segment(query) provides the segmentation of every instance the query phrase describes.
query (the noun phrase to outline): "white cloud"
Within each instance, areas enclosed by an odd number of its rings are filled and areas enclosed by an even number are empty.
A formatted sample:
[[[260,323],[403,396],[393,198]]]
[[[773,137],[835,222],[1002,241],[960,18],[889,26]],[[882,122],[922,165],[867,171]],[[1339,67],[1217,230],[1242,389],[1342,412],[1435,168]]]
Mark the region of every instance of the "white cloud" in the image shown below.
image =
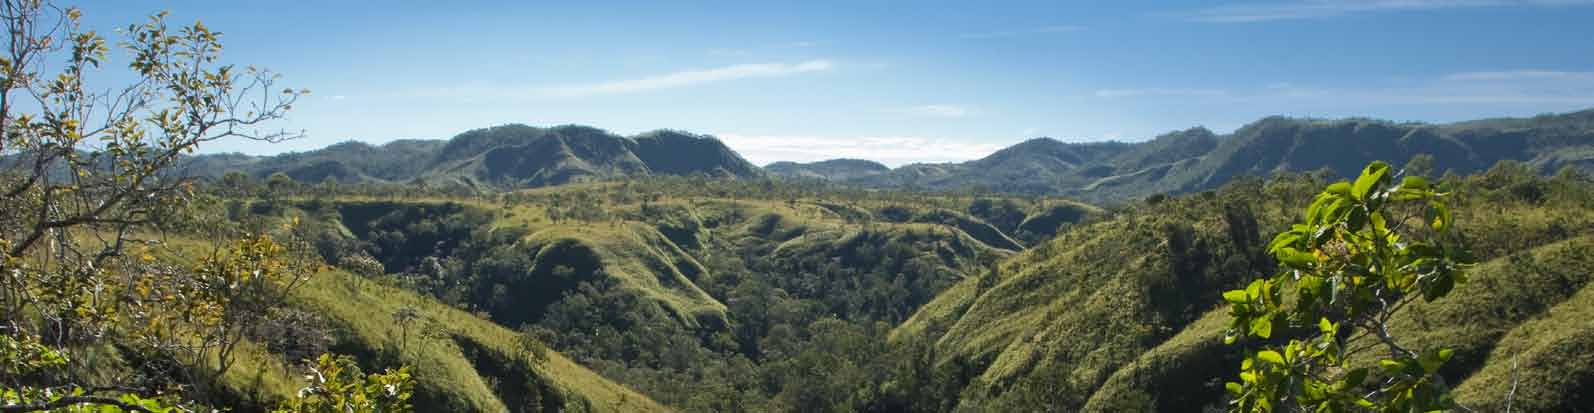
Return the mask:
[[[330,99],[335,100],[344,100],[348,97],[344,95],[334,95],[329,97]]]
[[[1530,80],[1594,80],[1594,72],[1557,71],[1547,70],[1523,69],[1525,70],[1491,71],[1458,73],[1445,76],[1443,80],[1460,81],[1507,81]]]
[[[1227,94],[1227,91],[1219,89],[1193,89],[1171,88],[1140,88],[1136,89],[1111,89],[1099,90],[1094,93],[1096,97],[1107,98],[1125,98],[1155,96],[1165,97],[1174,96],[1222,96]]]
[[[1253,3],[1233,4],[1207,8],[1188,15],[1188,20],[1216,23],[1244,23],[1283,20],[1331,18],[1364,13],[1435,10],[1465,8],[1530,6],[1538,7],[1584,5],[1594,4],[1594,0],[1306,0],[1302,0],[1279,3]]]
[[[1032,35],[1048,34],[1081,31],[1086,29],[1085,27],[1073,25],[1055,25],[1032,28],[960,34],[958,37],[962,39],[978,40],[1004,38]]]
[[[716,137],[754,163],[761,165],[777,161],[810,162],[838,158],[854,158],[874,160],[893,167],[916,162],[952,162],[981,158],[999,149],[1002,145],[917,137],[901,137],[879,136],[847,137],[748,135],[730,133],[718,133]]]
[[[962,105],[944,104],[930,104],[898,109],[892,111],[897,113],[916,116],[947,118],[960,118],[972,115],[975,112],[970,108]]]
[[[831,71],[836,65],[828,60],[820,59],[794,63],[763,63],[741,64],[701,70],[689,70],[632,79],[617,80],[598,83],[566,85],[542,88],[539,94],[557,97],[578,97],[596,95],[627,93],[688,86],[706,83],[750,78],[771,77],[780,77],[805,73]]]

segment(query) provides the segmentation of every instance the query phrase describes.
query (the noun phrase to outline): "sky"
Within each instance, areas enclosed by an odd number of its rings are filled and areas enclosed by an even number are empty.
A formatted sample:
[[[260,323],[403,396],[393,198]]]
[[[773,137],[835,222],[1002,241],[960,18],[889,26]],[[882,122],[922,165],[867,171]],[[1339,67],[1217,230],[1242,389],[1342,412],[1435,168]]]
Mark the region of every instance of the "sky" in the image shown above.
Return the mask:
[[[377,144],[401,138],[445,139],[467,130],[510,123],[544,126],[582,123],[627,136],[662,128],[714,135],[754,163],[862,157],[893,165],[974,159],[1023,140],[1044,136],[1064,141],[1141,140],[1200,125],[1222,134],[1268,115],[1437,122],[1594,109],[1594,0],[1364,0],[1036,2],[957,1],[949,2],[836,1],[772,2],[191,1],[78,1],[86,25],[116,39],[114,30],[166,9],[173,24],[200,21],[223,34],[225,62],[266,67],[282,74],[281,84],[313,91],[274,127],[305,131],[305,138],[280,144],[217,142],[203,151],[266,154],[313,149],[352,139]],[[127,56],[116,53],[102,76],[115,81]]]

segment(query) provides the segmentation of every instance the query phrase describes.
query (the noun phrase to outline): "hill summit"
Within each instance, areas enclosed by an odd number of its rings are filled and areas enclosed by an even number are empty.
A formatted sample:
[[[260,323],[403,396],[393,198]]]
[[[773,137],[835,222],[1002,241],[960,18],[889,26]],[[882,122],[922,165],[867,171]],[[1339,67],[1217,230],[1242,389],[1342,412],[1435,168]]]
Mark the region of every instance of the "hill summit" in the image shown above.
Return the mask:
[[[466,131],[448,140],[400,140],[377,146],[350,141],[317,150],[261,157],[235,154],[203,155],[189,159],[187,169],[198,175],[216,177],[234,170],[260,178],[280,172],[300,182],[422,182],[433,185],[461,185],[473,188],[505,189],[554,185],[627,176],[704,174],[709,176],[744,178],[762,176],[763,172],[713,137],[668,130],[655,131],[628,138],[592,127],[569,125],[546,128],[512,124]]]

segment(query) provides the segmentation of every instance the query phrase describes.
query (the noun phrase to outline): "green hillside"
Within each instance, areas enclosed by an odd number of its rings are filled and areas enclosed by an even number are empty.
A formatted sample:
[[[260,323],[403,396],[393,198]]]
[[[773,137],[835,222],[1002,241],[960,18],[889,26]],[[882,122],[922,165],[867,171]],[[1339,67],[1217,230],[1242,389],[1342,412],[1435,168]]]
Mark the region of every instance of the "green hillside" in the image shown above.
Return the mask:
[[[1061,200],[950,197],[852,191],[765,181],[654,177],[643,180],[567,185],[514,192],[488,198],[369,197],[351,193],[324,195],[319,187],[300,187],[283,192],[256,187],[260,198],[226,200],[229,219],[241,222],[286,222],[296,218],[323,260],[365,275],[372,282],[418,292],[448,306],[469,311],[544,343],[582,365],[671,406],[690,411],[723,409],[728,403],[763,410],[801,409],[815,402],[798,393],[813,376],[793,376],[795,357],[838,334],[884,350],[888,331],[942,291],[1008,255],[1024,249],[1024,243],[979,217],[994,202],[1013,215],[1003,225],[1012,229],[1027,221],[1031,236],[1089,220],[1105,211]],[[857,372],[876,374],[866,354],[819,353],[813,355],[858,357]]]

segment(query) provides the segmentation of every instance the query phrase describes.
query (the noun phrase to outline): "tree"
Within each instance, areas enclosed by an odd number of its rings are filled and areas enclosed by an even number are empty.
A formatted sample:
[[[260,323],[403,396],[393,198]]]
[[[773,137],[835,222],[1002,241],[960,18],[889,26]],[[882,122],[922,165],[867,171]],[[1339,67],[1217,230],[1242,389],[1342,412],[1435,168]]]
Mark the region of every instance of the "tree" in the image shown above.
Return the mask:
[[[247,240],[191,269],[161,264],[152,256],[154,244],[145,235],[171,206],[190,200],[190,180],[180,173],[182,156],[209,142],[232,139],[278,142],[298,135],[284,132],[263,132],[257,129],[282,116],[305,91],[275,88],[276,74],[251,67],[243,68],[218,63],[222,35],[199,23],[172,29],[162,13],[124,29],[127,38],[119,43],[129,56],[127,67],[136,80],[122,87],[101,92],[88,87],[88,76],[106,62],[110,48],[102,36],[80,26],[81,11],[36,0],[0,0],[0,19],[10,38],[0,49],[0,348],[0,365],[10,366],[0,376],[0,412],[77,410],[158,411],[171,403],[205,394],[172,395],[172,388],[203,393],[209,384],[202,376],[217,377],[228,368],[230,350],[254,313],[281,300],[285,279],[296,279],[304,273],[280,267],[282,247],[266,237]],[[188,378],[187,384],[123,378],[109,387],[81,381],[73,350],[113,342],[158,357],[179,357],[210,372],[184,371],[166,379]]]
[[[311,383],[299,392],[299,398],[285,403],[272,413],[387,413],[408,412],[411,408],[409,401],[412,394],[413,381],[406,367],[365,376],[351,357],[324,355],[319,357],[307,378]]]
[[[1403,342],[1386,324],[1392,315],[1419,299],[1426,301],[1441,299],[1465,278],[1462,270],[1472,262],[1453,234],[1453,218],[1444,201],[1447,194],[1434,189],[1422,176],[1405,176],[1397,185],[1387,163],[1373,162],[1352,182],[1341,181],[1328,186],[1307,209],[1304,221],[1277,235],[1267,249],[1281,265],[1279,273],[1252,281],[1246,288],[1224,292],[1232,316],[1225,343],[1244,342],[1249,348],[1240,366],[1239,382],[1226,382],[1232,412],[1302,411],[1434,411],[1456,408],[1439,369],[1453,354],[1446,348],[1417,348]],[[1384,354],[1375,365],[1357,365],[1361,354]]]

